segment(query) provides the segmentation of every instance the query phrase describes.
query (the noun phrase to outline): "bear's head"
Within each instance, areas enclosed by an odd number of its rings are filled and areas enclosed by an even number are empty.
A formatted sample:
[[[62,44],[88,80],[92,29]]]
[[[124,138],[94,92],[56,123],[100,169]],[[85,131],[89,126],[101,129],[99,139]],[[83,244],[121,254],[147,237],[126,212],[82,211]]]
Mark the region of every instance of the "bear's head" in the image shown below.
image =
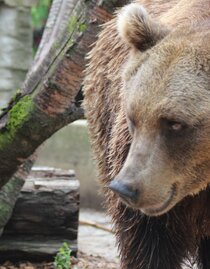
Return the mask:
[[[110,183],[110,188],[120,196],[122,200],[131,207],[139,209],[147,215],[156,216],[167,212],[186,196],[193,195],[206,188],[210,181],[210,28],[210,24],[204,21],[200,24],[195,25],[191,24],[174,29],[169,29],[151,19],[143,7],[138,4],[130,4],[122,9],[118,16],[118,32],[122,39],[130,48],[130,54],[128,60],[123,69],[122,75],[124,83],[124,108],[132,140],[131,146],[125,162],[120,172]]]

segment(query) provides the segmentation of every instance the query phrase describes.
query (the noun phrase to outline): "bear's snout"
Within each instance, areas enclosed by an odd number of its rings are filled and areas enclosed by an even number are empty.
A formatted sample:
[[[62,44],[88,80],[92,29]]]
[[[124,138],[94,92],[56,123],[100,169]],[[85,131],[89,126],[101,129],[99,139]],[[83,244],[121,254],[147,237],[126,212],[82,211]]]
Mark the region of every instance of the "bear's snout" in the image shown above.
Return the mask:
[[[123,200],[130,200],[130,201],[135,203],[138,199],[139,193],[139,191],[128,184],[118,180],[114,180],[109,184],[109,188],[114,192],[120,196]]]

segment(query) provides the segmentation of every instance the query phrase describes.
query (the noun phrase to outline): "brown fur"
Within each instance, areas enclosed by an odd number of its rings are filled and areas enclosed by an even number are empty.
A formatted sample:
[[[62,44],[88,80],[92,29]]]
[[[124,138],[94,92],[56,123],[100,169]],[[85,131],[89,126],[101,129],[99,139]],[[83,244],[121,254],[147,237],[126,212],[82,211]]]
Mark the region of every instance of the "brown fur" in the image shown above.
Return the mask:
[[[180,269],[183,260],[192,255],[198,258],[199,268],[210,269],[210,200],[209,188],[202,191],[210,182],[210,94],[209,90],[210,42],[209,20],[210,16],[210,1],[187,0],[175,1],[154,1],[144,0],[135,2],[141,2],[150,14],[151,19],[146,20],[151,30],[149,35],[142,35],[138,42],[139,28],[132,27],[131,31],[138,33],[128,37],[126,30],[120,39],[116,27],[116,18],[107,23],[100,35],[96,45],[89,55],[90,60],[85,83],[85,107],[89,125],[91,138],[99,170],[99,178],[102,183],[107,200],[108,209],[113,219],[121,257],[121,265],[123,269]],[[126,176],[137,190],[141,190],[141,196],[137,202],[128,206],[112,192],[107,187],[111,180],[125,180]],[[162,133],[165,129],[165,121],[177,119],[191,127],[187,134],[177,142],[164,142]],[[152,207],[163,202],[170,191],[171,186],[175,186],[176,194],[170,205],[160,212],[147,211],[147,207]],[[151,42],[147,42],[152,33],[157,32],[159,21],[166,29]],[[139,171],[139,167],[146,168],[149,155],[150,165],[145,177]],[[128,130],[128,124],[135,125],[135,133],[131,136]],[[137,51],[142,48],[140,44],[144,44],[143,53]],[[172,124],[172,128],[180,128],[179,121],[177,126]],[[148,217],[140,211],[157,217]],[[151,159],[151,152],[157,157]]]

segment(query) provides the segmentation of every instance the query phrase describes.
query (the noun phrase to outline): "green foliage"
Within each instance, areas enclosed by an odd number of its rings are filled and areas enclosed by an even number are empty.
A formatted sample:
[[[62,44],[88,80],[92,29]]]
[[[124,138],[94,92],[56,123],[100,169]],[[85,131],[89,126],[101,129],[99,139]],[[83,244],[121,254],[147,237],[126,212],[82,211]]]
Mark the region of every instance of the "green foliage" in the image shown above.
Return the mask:
[[[39,0],[37,5],[31,9],[32,19],[32,23],[34,28],[37,29],[42,28],[44,25],[48,16],[49,10],[49,8],[51,4],[52,0]]]
[[[59,251],[56,256],[54,262],[55,269],[67,269],[71,268],[71,252],[72,252],[70,248],[66,242],[65,242],[61,248],[60,247]]]

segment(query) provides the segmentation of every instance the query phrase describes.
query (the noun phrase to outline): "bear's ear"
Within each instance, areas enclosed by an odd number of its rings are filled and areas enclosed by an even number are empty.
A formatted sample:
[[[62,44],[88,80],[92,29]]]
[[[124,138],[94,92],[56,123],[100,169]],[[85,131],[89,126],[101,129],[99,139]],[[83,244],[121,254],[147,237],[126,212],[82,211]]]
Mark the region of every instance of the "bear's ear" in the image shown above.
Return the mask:
[[[131,46],[141,51],[145,51],[153,46],[159,41],[165,37],[169,31],[159,24],[153,21],[148,14],[144,7],[136,3],[132,3],[122,8],[118,14],[117,23],[118,32],[122,39]]]

